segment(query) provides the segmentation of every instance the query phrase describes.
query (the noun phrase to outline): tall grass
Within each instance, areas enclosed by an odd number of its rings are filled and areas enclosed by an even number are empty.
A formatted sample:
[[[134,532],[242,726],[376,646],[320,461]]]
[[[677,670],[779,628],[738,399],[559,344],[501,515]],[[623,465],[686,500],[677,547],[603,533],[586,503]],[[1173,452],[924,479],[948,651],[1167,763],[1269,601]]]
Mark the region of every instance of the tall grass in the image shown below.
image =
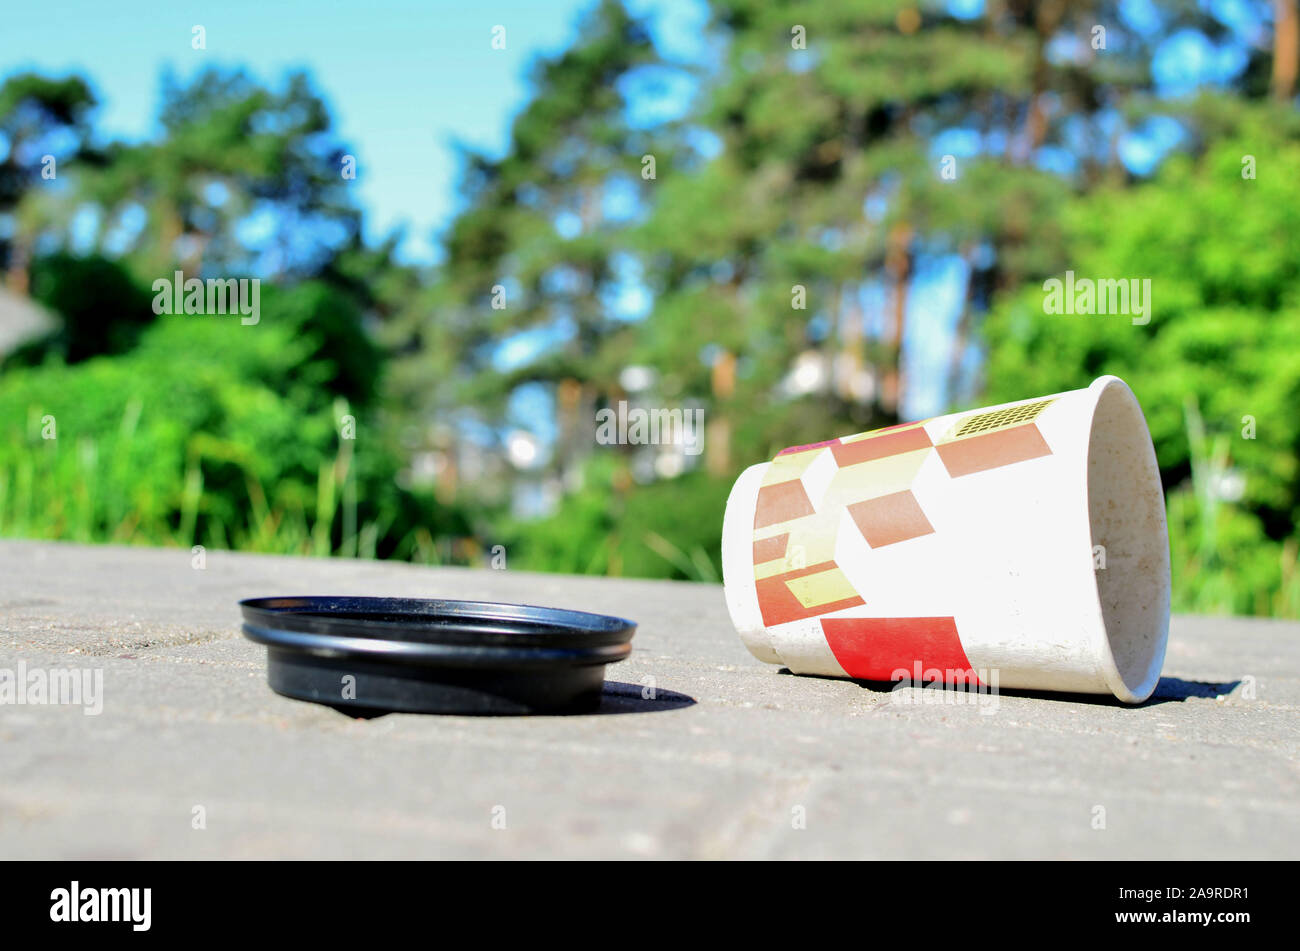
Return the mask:
[[[352,440],[340,439],[334,456],[320,463],[313,498],[305,505],[291,494],[276,502],[249,468],[200,437],[194,438],[174,483],[174,500],[158,499],[159,490],[130,486],[128,463],[118,448],[130,444],[141,414],[138,400],[128,403],[119,426],[100,440],[83,436],[72,442],[40,439],[39,419],[32,419],[27,449],[0,465],[0,536],[188,548],[198,543],[210,548],[299,555],[376,558],[378,540],[387,536],[392,516],[359,521],[357,475]],[[1300,535],[1278,542],[1265,539],[1250,514],[1223,496],[1224,476],[1231,471],[1230,439],[1208,434],[1196,402],[1189,399],[1184,412],[1192,463],[1192,480],[1167,495],[1174,611],[1213,614],[1250,614],[1300,619]],[[425,564],[480,563],[482,552],[473,540],[437,536],[426,526],[416,526],[399,541],[391,556]],[[707,552],[700,545],[681,546],[659,531],[644,531],[642,544],[687,579],[717,583],[718,574]],[[204,462],[241,465],[247,501],[232,518],[205,501]],[[618,574],[616,534],[609,533],[572,570]],[[336,405],[336,419],[348,408]]]
[[[1250,515],[1225,496],[1224,487],[1231,470],[1230,438],[1223,434],[1209,435],[1195,399],[1188,397],[1184,410],[1192,470],[1191,484],[1178,487],[1167,494],[1174,611],[1213,614],[1252,614],[1295,619],[1300,618],[1300,573],[1297,569],[1297,535],[1280,543],[1267,540]]]
[[[179,491],[174,517],[158,517],[158,504],[140,504],[145,500],[120,489],[127,480],[126,460],[112,448],[129,443],[139,421],[140,403],[129,402],[117,433],[103,442],[110,450],[101,453],[101,441],[87,436],[78,437],[70,454],[58,439],[30,439],[29,448],[8,465],[0,463],[0,536],[189,548],[194,545],[267,553],[375,558],[377,543],[392,520],[367,520],[358,524],[358,499],[351,440],[341,439],[335,456],[321,464],[316,483],[315,508],[310,515],[291,503],[270,504],[265,488],[245,465],[246,502],[242,519],[224,518],[205,504],[203,465],[205,459],[203,439],[193,440],[183,471],[178,476]],[[437,561],[433,539],[409,536],[402,544],[423,561]]]

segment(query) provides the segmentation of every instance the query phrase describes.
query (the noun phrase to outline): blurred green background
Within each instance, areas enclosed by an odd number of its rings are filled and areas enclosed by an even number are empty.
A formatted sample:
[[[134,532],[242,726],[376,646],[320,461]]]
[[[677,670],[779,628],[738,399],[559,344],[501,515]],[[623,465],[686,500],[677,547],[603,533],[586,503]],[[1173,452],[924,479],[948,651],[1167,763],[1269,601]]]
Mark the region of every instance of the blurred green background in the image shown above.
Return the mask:
[[[1300,617],[1300,468],[1300,128],[1295,0],[1091,3],[720,0],[682,4],[583,2],[561,47],[529,56],[526,101],[504,115],[501,147],[459,146],[454,206],[421,261],[398,229],[375,237],[357,183],[370,174],[341,134],[310,59],[338,54],[303,48],[308,66],[271,81],[218,57],[165,79],[149,135],[118,137],[96,126],[102,107],[94,71],[4,67],[0,102],[0,535],[717,580],[722,511],[733,478],[783,447],[940,413],[1078,388],[1109,372],[1128,380],[1147,411],[1168,497],[1176,610]],[[1044,313],[1044,280],[1065,274],[1152,281],[1151,323]],[[596,413],[616,404],[705,410],[705,450],[596,443]],[[154,314],[154,281],[184,275],[261,279],[260,319]],[[390,90],[412,129],[458,96],[412,84]],[[480,31],[440,36],[443,47],[493,44],[491,3]]]

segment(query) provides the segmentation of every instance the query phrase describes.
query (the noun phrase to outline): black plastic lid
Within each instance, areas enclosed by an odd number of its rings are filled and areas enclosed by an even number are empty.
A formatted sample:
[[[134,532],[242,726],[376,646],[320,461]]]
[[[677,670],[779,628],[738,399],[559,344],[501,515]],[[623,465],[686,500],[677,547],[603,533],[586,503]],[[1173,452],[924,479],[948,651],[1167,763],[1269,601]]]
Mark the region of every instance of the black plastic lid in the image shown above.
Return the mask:
[[[244,636],[268,647],[268,683],[274,691],[290,697],[325,704],[358,716],[391,711],[472,714],[588,713],[599,705],[606,664],[627,658],[636,625],[625,619],[571,610],[501,603],[393,598],[304,596],[241,600]]]

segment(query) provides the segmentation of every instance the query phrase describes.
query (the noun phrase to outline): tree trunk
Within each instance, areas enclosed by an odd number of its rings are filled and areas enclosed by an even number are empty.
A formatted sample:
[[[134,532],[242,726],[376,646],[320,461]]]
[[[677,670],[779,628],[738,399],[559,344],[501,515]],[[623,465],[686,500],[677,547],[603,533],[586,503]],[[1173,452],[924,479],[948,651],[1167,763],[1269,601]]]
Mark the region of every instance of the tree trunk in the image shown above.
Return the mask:
[[[887,411],[896,415],[900,414],[905,382],[902,365],[905,325],[912,266],[910,245],[913,233],[909,224],[899,222],[890,232],[885,260],[885,268],[890,277],[893,288],[891,355],[885,371],[882,388],[882,405]]]
[[[556,392],[557,425],[556,448],[554,459],[555,470],[567,491],[577,479],[580,453],[578,441],[581,425],[580,417],[583,392],[583,384],[575,378],[566,378],[559,381]]]
[[[854,282],[847,285],[841,285],[837,292],[836,323],[840,329],[840,359],[836,367],[838,395],[844,402],[854,406],[870,402],[870,395],[863,392],[860,381],[866,364],[864,350],[863,314],[857,295],[858,284]]]
[[[1289,102],[1295,94],[1298,66],[1300,66],[1300,14],[1297,10],[1297,0],[1274,0],[1275,14],[1275,27],[1272,81],[1272,93],[1278,101]]]
[[[970,252],[965,255],[968,270],[967,285],[962,311],[955,329],[948,370],[947,389],[947,402],[949,410],[956,407],[960,396],[960,387],[964,358],[969,345],[977,300],[976,290],[978,277],[975,267],[975,252]]]
[[[6,278],[7,286],[15,293],[26,296],[29,292],[29,268],[30,258],[27,245],[24,239],[15,234],[10,246],[8,267]]]
[[[730,400],[734,393],[736,374],[736,356],[729,351],[724,351],[713,364],[711,378],[714,411],[706,429],[706,468],[712,475],[725,476],[731,474],[731,423],[725,414],[717,409]]]
[[[1047,110],[1047,96],[1051,66],[1047,53],[1047,47],[1060,24],[1064,14],[1064,4],[1058,0],[1046,0],[1035,7],[1036,49],[1032,80],[1032,89],[1028,103],[1020,153],[1017,157],[1020,164],[1028,164],[1032,162],[1034,154],[1046,139],[1048,121]]]

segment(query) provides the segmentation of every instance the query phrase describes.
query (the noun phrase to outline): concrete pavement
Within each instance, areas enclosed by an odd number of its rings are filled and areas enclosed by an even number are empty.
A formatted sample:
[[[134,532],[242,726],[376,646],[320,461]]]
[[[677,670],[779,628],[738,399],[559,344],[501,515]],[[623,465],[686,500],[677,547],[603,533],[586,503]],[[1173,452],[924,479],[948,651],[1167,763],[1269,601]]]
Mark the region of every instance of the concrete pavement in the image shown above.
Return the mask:
[[[920,692],[785,674],[750,657],[733,633],[719,586],[208,552],[204,570],[192,568],[190,551],[0,541],[0,668],[102,670],[103,713],[90,717],[76,706],[0,705],[0,858],[853,857],[1170,858],[1297,857],[1300,843],[1300,624],[1176,617],[1163,681],[1151,703],[1132,709],[1102,699],[1003,693],[992,706],[921,703]],[[607,697],[600,714],[573,717],[486,718],[389,715],[366,721],[276,695],[265,684],[265,651],[240,636],[237,600],[254,596],[309,593],[471,598],[565,606],[629,616],[640,623],[631,660],[607,668]]]

